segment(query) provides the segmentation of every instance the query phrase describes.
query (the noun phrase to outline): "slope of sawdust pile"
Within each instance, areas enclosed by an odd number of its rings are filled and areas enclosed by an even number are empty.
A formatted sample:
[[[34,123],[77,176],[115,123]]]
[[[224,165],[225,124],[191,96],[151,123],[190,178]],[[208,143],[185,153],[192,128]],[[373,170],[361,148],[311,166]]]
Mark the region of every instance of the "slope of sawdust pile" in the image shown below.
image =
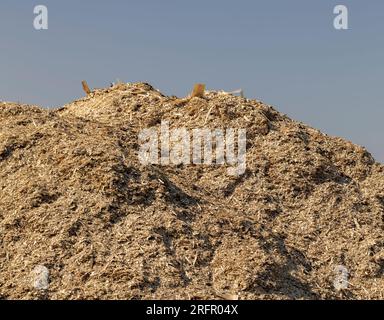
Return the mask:
[[[209,299],[319,299],[330,298],[353,299],[384,299],[384,167],[376,162],[365,149],[339,138],[334,138],[290,119],[263,103],[217,92],[209,92],[204,99],[196,98],[187,101],[165,96],[146,84],[120,84],[108,89],[97,90],[88,97],[54,111],[31,106],[0,103],[0,299]],[[138,134],[141,129],[159,125],[165,119],[172,127],[201,128],[247,128],[247,171],[239,178],[228,176],[226,166],[142,166],[138,159]],[[49,290],[38,290],[33,288],[33,271],[36,266],[45,266],[49,271]],[[338,265],[348,269],[348,288],[337,291],[334,286]]]

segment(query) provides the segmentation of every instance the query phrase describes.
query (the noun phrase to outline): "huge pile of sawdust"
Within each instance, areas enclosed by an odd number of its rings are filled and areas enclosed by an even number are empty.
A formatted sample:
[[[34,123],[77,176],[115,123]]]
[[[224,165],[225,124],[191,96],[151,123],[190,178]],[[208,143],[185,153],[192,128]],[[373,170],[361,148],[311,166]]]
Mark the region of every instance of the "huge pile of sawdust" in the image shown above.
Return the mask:
[[[331,137],[286,117],[263,103],[218,92],[208,92],[205,98],[193,98],[187,101],[165,96],[146,84],[120,84],[111,88],[95,91],[87,97],[57,110],[47,110],[32,106],[0,103],[0,297],[4,299],[116,299],[297,299],[341,298],[346,299],[384,299],[384,167],[376,162],[366,150],[342,139]],[[236,178],[227,174],[226,166],[142,166],[138,159],[138,133],[143,128],[160,125],[161,120],[168,120],[172,127],[247,128],[247,169],[244,175]],[[45,266],[49,271],[49,290],[38,290],[33,287],[33,271],[37,266]],[[348,270],[347,288],[335,290],[336,269],[341,266]]]

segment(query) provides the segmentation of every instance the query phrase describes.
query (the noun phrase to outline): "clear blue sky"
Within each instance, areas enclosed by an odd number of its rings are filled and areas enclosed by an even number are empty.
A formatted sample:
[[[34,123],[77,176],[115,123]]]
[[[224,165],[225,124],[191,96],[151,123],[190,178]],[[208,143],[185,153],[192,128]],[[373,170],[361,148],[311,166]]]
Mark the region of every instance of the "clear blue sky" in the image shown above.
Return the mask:
[[[0,100],[25,102],[50,107],[59,106],[83,95],[79,81],[86,79],[91,87],[104,87],[117,78],[125,82],[146,81],[168,94],[185,95],[195,82],[205,82],[209,88],[230,90],[243,87],[247,97],[256,98],[276,106],[278,110],[297,120],[307,123],[329,134],[340,136],[367,147],[379,161],[384,162],[384,47],[384,0],[231,0],[210,1],[156,0],[137,1],[117,0],[104,1],[0,0]],[[345,4],[349,9],[350,31],[336,31],[333,27],[333,7],[338,4]],[[47,5],[49,12],[49,30],[36,32],[33,27],[33,7],[40,4]]]

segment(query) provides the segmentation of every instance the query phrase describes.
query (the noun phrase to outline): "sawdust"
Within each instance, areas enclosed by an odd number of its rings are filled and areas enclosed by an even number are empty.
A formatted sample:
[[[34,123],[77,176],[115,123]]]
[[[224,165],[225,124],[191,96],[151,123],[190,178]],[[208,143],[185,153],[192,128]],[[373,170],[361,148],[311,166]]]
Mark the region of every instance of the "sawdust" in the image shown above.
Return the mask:
[[[331,137],[282,115],[271,107],[260,102],[217,92],[208,92],[204,98],[196,97],[189,100],[164,96],[148,84],[123,84],[90,93],[87,97],[56,110],[47,110],[33,106],[0,103],[0,298],[7,299],[220,299],[224,297],[243,299],[384,299],[384,167],[376,162],[365,149],[339,138]],[[247,128],[247,169],[244,175],[236,178],[228,175],[225,166],[142,166],[138,160],[138,134],[141,129],[159,125],[165,119],[174,127]],[[37,265],[49,269],[49,289],[39,291],[31,285],[31,274]],[[335,290],[335,269],[343,265],[348,271],[348,286],[341,290]]]

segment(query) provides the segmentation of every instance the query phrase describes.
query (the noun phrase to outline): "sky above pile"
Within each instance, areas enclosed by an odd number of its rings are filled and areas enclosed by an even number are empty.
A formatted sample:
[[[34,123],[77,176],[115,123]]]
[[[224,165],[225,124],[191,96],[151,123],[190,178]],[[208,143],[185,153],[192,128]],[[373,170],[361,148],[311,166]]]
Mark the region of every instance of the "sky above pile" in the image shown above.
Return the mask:
[[[243,88],[247,98],[256,98],[274,106],[280,111],[297,120],[302,121],[331,135],[340,136],[367,147],[378,161],[384,162],[384,27],[384,2],[380,0],[289,0],[186,1],[174,0],[157,0],[136,1],[116,0],[104,1],[2,0],[0,6],[0,100],[37,104],[47,107],[59,106],[82,96],[81,80],[85,79],[91,87],[105,87],[118,79],[126,82],[147,81],[164,93],[185,96],[196,82],[205,82],[209,89],[233,90]],[[339,4],[345,5],[349,12],[349,30],[335,30],[333,8]],[[34,15],[33,10],[36,5],[45,5],[48,9],[48,30],[35,30],[33,26]]]

